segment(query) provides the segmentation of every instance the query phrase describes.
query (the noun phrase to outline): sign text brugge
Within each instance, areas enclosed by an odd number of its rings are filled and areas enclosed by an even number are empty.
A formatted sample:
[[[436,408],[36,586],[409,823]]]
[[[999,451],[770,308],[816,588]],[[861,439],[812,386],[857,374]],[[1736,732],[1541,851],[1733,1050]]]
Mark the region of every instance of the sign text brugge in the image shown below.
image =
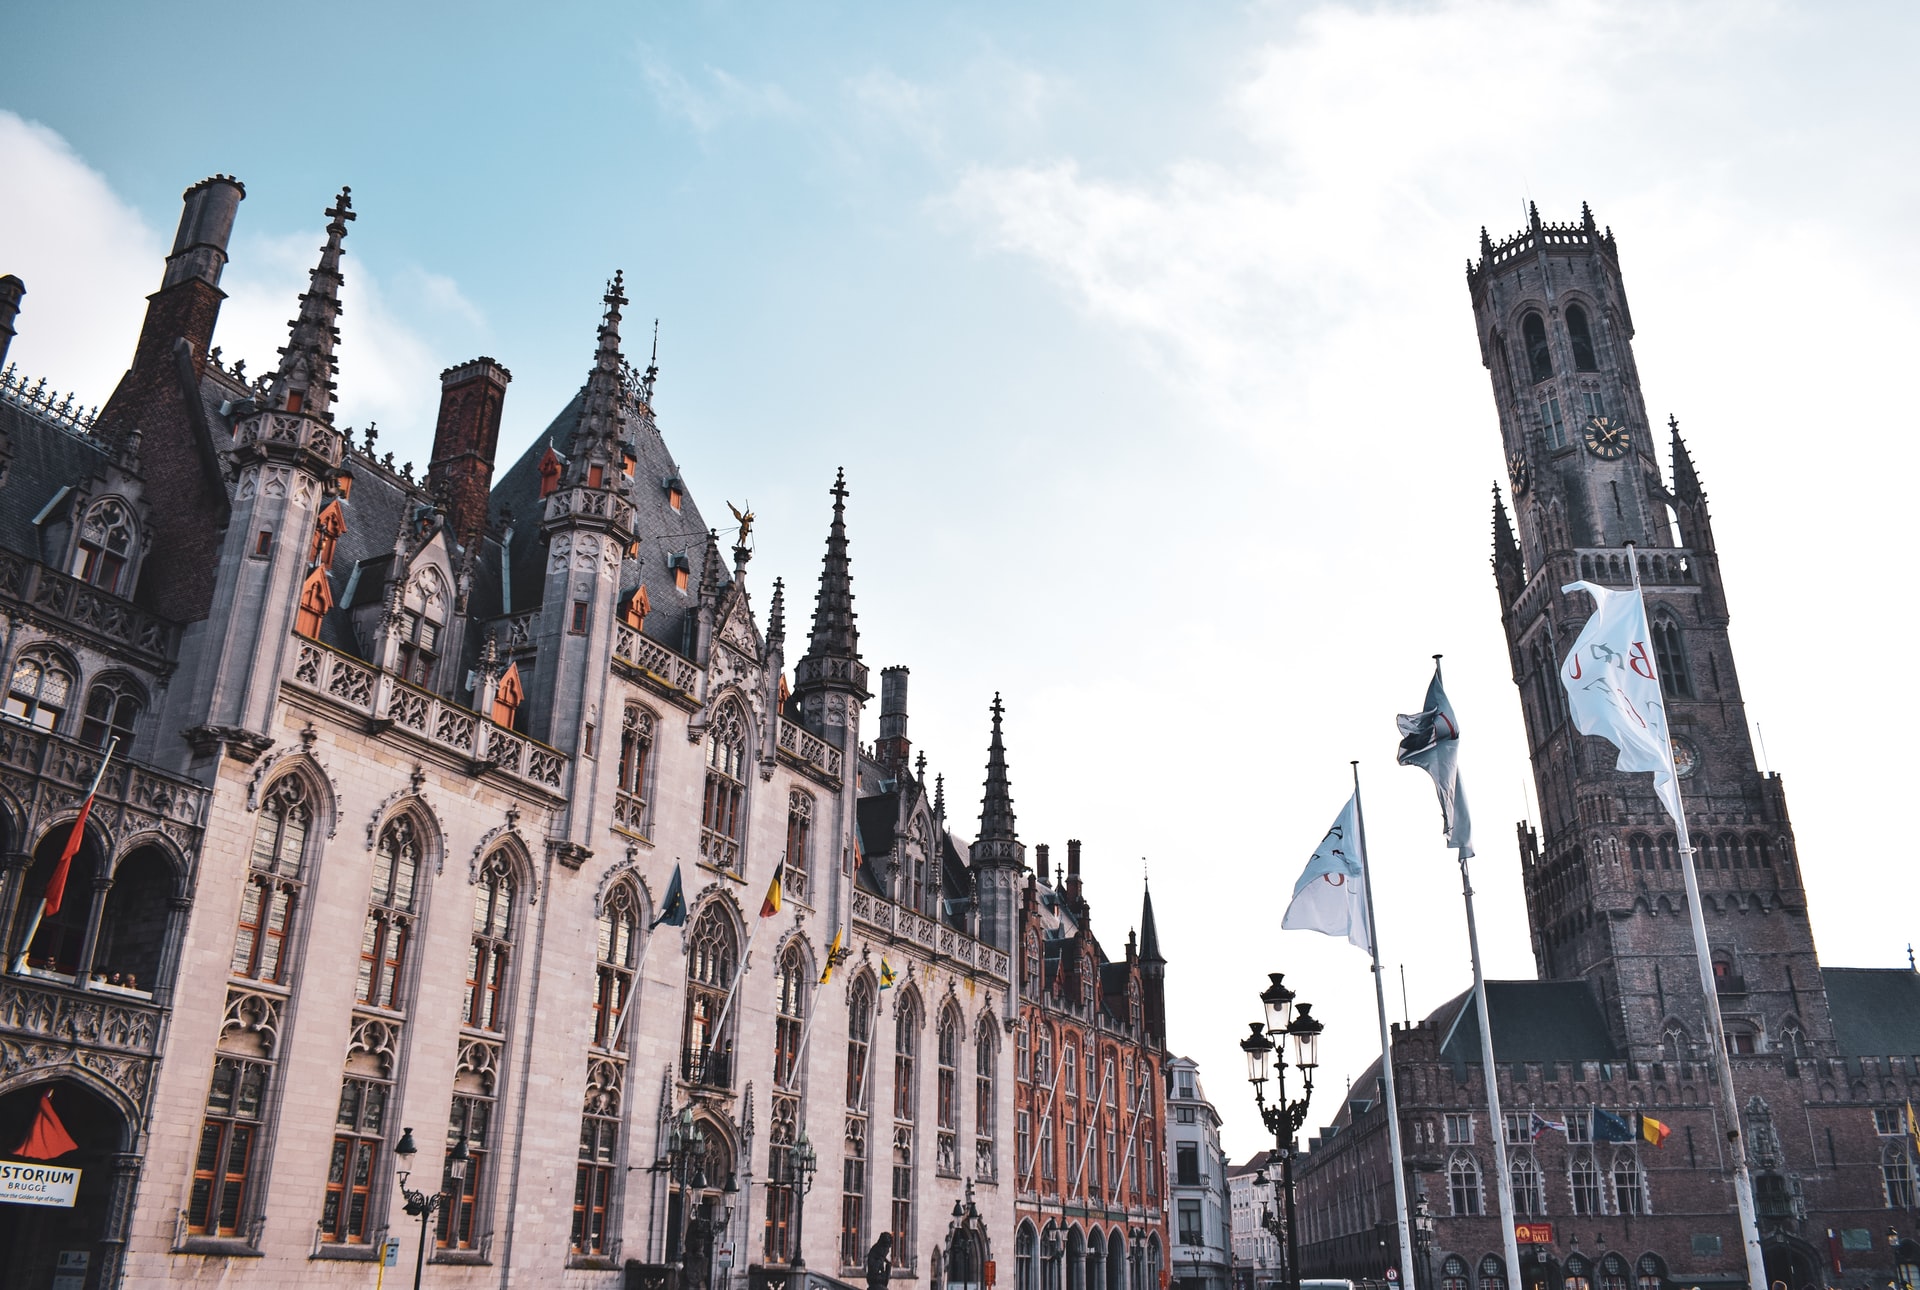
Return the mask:
[[[0,1202],[57,1207],[73,1207],[81,1172],[77,1169],[22,1162],[0,1161]]]

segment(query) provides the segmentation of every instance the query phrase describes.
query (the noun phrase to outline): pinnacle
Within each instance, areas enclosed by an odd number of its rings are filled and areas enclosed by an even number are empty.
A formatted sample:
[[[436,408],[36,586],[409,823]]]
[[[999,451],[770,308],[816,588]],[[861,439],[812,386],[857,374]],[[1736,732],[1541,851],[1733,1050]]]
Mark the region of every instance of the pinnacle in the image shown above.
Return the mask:
[[[1013,840],[1017,837],[1002,732],[1004,709],[1000,694],[996,692],[991,706],[992,728],[980,825],[980,840]]]
[[[845,520],[845,502],[848,495],[843,469],[839,469],[830,494],[834,497],[833,514],[824,557],[808,655],[850,658],[858,658],[858,633],[852,603],[850,567]]]
[[[331,404],[336,401],[334,386],[337,364],[334,351],[339,339],[337,320],[341,310],[338,291],[344,279],[339,269],[348,222],[358,218],[351,206],[350,188],[343,185],[333,205],[324,212],[329,220],[318,263],[310,272],[309,288],[300,296],[298,316],[290,322],[289,342],[278,351],[281,357],[271,388],[271,397],[276,407],[301,409],[331,423]]]
[[[624,290],[623,272],[618,269],[603,293],[604,315],[597,331],[596,354],[588,376],[582,412],[569,442],[567,483],[577,484],[585,480],[592,466],[599,465],[607,487],[620,477],[620,459],[626,435],[624,405],[619,393],[622,367],[620,326],[622,307],[628,302]]]
[[[1692,459],[1681,435],[1676,416],[1670,415],[1671,447],[1675,496],[1685,501],[1695,501],[1701,499],[1704,494]]]
[[[1139,951],[1139,958],[1142,963],[1155,963],[1164,964],[1165,960],[1160,950],[1150,888],[1143,878],[1143,902]]]

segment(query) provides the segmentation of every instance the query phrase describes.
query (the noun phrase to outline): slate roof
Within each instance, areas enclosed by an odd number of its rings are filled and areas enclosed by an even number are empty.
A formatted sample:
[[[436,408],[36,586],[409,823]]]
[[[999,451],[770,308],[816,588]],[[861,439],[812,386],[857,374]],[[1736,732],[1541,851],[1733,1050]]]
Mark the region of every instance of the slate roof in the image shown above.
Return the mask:
[[[1625,1056],[1614,1044],[1592,985],[1584,981],[1489,981],[1486,988],[1496,1062],[1621,1061]],[[1478,1013],[1469,989],[1432,1014],[1435,1022],[1445,1019],[1445,1035],[1440,1054],[1458,1066],[1480,1064],[1481,1048]]]
[[[1850,1057],[1920,1056],[1920,975],[1906,969],[1822,968],[1821,973],[1827,994],[1836,1040],[1841,1053]]]
[[[32,521],[62,487],[80,484],[105,468],[110,460],[103,447],[86,436],[47,421],[6,400],[0,398],[0,432],[10,436],[11,456],[4,488],[0,488],[0,546],[37,560],[43,559],[39,532]]]

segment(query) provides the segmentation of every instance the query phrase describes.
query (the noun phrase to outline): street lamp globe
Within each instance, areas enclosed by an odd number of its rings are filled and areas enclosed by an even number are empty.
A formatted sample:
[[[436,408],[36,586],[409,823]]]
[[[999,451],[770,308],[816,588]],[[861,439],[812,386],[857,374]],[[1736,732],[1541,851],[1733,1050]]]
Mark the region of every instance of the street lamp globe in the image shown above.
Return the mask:
[[[1259,995],[1265,1012],[1267,1031],[1272,1034],[1286,1033],[1291,1021],[1296,994],[1283,983],[1283,973],[1270,973],[1270,986]]]
[[[1310,1014],[1311,1004],[1301,1003],[1297,1005],[1295,1018],[1287,1031],[1294,1040],[1297,1067],[1303,1072],[1310,1072],[1317,1068],[1319,1038],[1325,1026]]]
[[[401,1138],[394,1148],[394,1155],[399,1183],[403,1190],[410,1175],[417,1148],[412,1136],[410,1127],[405,1127]]]
[[[1251,1033],[1239,1044],[1247,1058],[1249,1081],[1258,1089],[1265,1085],[1270,1076],[1269,1064],[1275,1045],[1267,1038],[1262,1022],[1249,1023]]]

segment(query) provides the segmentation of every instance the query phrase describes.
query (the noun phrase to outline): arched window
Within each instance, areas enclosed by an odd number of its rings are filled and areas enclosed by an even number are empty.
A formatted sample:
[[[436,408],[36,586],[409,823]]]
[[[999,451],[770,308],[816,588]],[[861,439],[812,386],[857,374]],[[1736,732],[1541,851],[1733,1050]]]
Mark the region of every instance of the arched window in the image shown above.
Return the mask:
[[[1023,957],[1022,990],[1028,997],[1038,997],[1041,991],[1042,979],[1040,946],[1038,936],[1030,933],[1025,939]]]
[[[1769,841],[1764,834],[1751,834],[1747,840],[1747,851],[1750,868],[1772,868],[1772,859]]]
[[[1538,312],[1530,312],[1522,319],[1522,336],[1527,355],[1531,381],[1536,384],[1552,377],[1553,371],[1549,345],[1544,321]]]
[[[1034,1057],[1036,1082],[1043,1088],[1052,1088],[1055,1083],[1055,1074],[1052,1031],[1050,1025],[1041,1022],[1034,1035],[1035,1051]]]
[[[957,1009],[950,1005],[942,1010],[937,1035],[936,1120],[936,1172],[957,1177],[959,1170],[957,1139],[960,1096],[958,1078],[958,1066],[961,1043],[962,1025]]]
[[[748,739],[747,721],[738,704],[727,700],[715,715],[705,738],[706,776],[702,823],[701,856],[711,865],[738,872],[740,865],[740,844],[744,828],[745,780]]]
[[[403,814],[390,821],[381,831],[375,853],[373,886],[365,925],[355,994],[359,1003],[388,1010],[404,1010],[403,990],[407,950],[413,925],[421,845],[412,817]]]
[[[1603,1212],[1600,1174],[1591,1156],[1584,1153],[1575,1157],[1570,1163],[1570,1180],[1573,1213],[1577,1215],[1598,1215]]]
[[[645,836],[649,822],[647,804],[650,791],[650,777],[656,722],[654,713],[636,704],[628,704],[624,709],[618,769],[618,790],[615,802],[615,825]]]
[[[797,899],[806,900],[808,895],[810,867],[810,843],[814,804],[812,796],[798,789],[791,789],[789,795],[784,876],[784,889]]]
[[[1663,1259],[1659,1256],[1651,1253],[1641,1255],[1637,1263],[1637,1290],[1664,1290],[1667,1277],[1667,1269]]]
[[[1489,1254],[1481,1260],[1478,1270],[1478,1290],[1506,1290],[1505,1266],[1497,1256]]]
[[[1629,839],[1631,865],[1634,870],[1642,870],[1652,867],[1652,859],[1650,853],[1651,841],[1645,834],[1636,834]]]
[[[1669,1022],[1663,1033],[1662,1053],[1666,1059],[1677,1061],[1685,1059],[1688,1048],[1688,1042],[1685,1030],[1676,1023]]]
[[[1512,1184],[1514,1213],[1517,1217],[1532,1218],[1546,1216],[1546,1205],[1539,1170],[1530,1152],[1524,1149],[1515,1152],[1509,1167]]]
[[[1016,1241],[1016,1273],[1015,1290],[1039,1290],[1036,1272],[1037,1239],[1031,1223],[1022,1222]]]
[[[427,567],[406,584],[400,621],[396,628],[400,641],[395,668],[403,679],[423,687],[432,688],[442,648],[442,640],[450,606],[445,582],[436,568]]]
[[[922,1013],[917,995],[911,990],[901,996],[896,1006],[894,1080],[894,1122],[892,1138],[892,1175],[890,1220],[896,1254],[907,1258],[915,1247],[913,1225],[916,1189],[915,1124],[917,1115],[918,1039]]]
[[[134,530],[132,515],[128,507],[118,499],[108,498],[96,502],[87,512],[81,526],[70,571],[74,577],[99,587],[112,594],[125,595],[124,579],[132,553]]]
[[[709,903],[694,924],[689,951],[681,1071],[683,1077],[694,1083],[724,1088],[731,1084],[730,1046],[724,1035],[716,1033],[738,963],[737,943],[734,928],[718,903]]]
[[[1591,1290],[1590,1265],[1584,1256],[1573,1252],[1567,1257],[1564,1267],[1563,1290]]]
[[[1911,1210],[1916,1204],[1915,1179],[1905,1143],[1893,1140],[1882,1147],[1881,1169],[1887,1205],[1890,1209]]]
[[[296,775],[286,775],[274,782],[262,796],[230,968],[232,977],[281,984],[288,965],[287,940],[305,887],[304,854],[313,815],[305,782]]]
[[[570,1247],[576,1255],[604,1255],[610,1251],[612,1202],[625,1173],[620,1167],[619,1136],[628,1045],[627,1011],[641,949],[640,901],[635,890],[624,881],[609,889],[596,922],[596,982],[592,1008],[592,1036],[587,1061],[587,1081],[578,1151]]]
[[[638,901],[631,888],[621,883],[610,890],[597,921],[596,957],[597,961],[592,1046],[605,1051],[624,1052],[626,1047],[623,1021],[640,952],[640,921]]]
[[[807,1010],[806,993],[809,979],[806,960],[800,944],[789,944],[779,960],[777,979],[775,1045],[769,1140],[768,1196],[763,1253],[769,1262],[785,1264],[792,1258],[792,1223],[795,1204],[793,1162],[799,1135],[800,1101],[797,1089],[800,1074],[799,1045]]]
[[[176,888],[174,869],[166,852],[151,844],[135,851],[115,865],[89,969],[94,982],[150,993],[163,984],[160,974],[168,935],[170,902]]]
[[[1669,616],[1657,615],[1651,627],[1656,661],[1664,691],[1670,697],[1693,697],[1694,692],[1686,657],[1681,629]]]
[[[447,1141],[448,1150],[465,1141],[470,1161],[461,1180],[444,1174],[442,1193],[448,1198],[440,1213],[436,1238],[439,1247],[464,1250],[479,1249],[486,1236],[485,1212],[480,1204],[492,1157],[498,1076],[503,1062],[510,963],[512,959],[517,886],[511,853],[498,847],[483,859],[475,889],[463,1019],[465,1031],[459,1041]]]
[[[128,676],[115,675],[99,679],[90,689],[80,733],[80,740],[92,748],[105,748],[110,738],[119,740],[119,754],[124,756],[132,743],[136,721],[146,705],[145,691]]]
[[[996,1131],[995,1107],[995,1090],[997,1051],[997,1037],[991,1014],[983,1014],[978,1026],[975,1045],[975,1177],[990,1181],[996,1177],[996,1156],[993,1149]]]
[[[1631,1290],[1629,1283],[1628,1266],[1624,1258],[1616,1252],[1605,1254],[1599,1264],[1599,1290]]]
[[[1566,314],[1567,329],[1576,371],[1587,372],[1599,371],[1597,358],[1588,316],[1584,308],[1577,303],[1569,305]]]
[[[495,1033],[504,1032],[506,994],[514,928],[515,881],[511,856],[505,849],[496,849],[483,860],[479,879],[474,888],[472,940],[468,958],[468,978],[463,1023],[471,1029]]]
[[[1448,1255],[1443,1262],[1441,1272],[1441,1290],[1470,1290],[1468,1279],[1468,1266],[1465,1260],[1458,1255]]]
[[[1675,843],[1674,834],[1662,834],[1658,841],[1658,847],[1660,868],[1664,870],[1671,870],[1674,866]]]
[[[1482,1212],[1479,1169],[1476,1162],[1471,1155],[1460,1151],[1453,1156],[1448,1169],[1451,1211],[1454,1216],[1478,1216]]]
[[[1643,1175],[1636,1157],[1629,1150],[1616,1153],[1613,1168],[1614,1200],[1616,1213],[1624,1215],[1640,1214],[1645,1212],[1645,1192],[1643,1184]]]
[[[871,977],[863,973],[854,979],[848,994],[848,1026],[845,1135],[841,1216],[841,1262],[848,1267],[861,1264],[866,1256],[865,1227],[867,1182],[869,1165],[867,1108],[872,1054],[873,1026],[876,1015],[875,993]]]
[[[14,666],[4,707],[4,716],[51,732],[56,729],[69,704],[76,675],[75,666],[60,653],[47,646],[34,646],[23,651]]]

